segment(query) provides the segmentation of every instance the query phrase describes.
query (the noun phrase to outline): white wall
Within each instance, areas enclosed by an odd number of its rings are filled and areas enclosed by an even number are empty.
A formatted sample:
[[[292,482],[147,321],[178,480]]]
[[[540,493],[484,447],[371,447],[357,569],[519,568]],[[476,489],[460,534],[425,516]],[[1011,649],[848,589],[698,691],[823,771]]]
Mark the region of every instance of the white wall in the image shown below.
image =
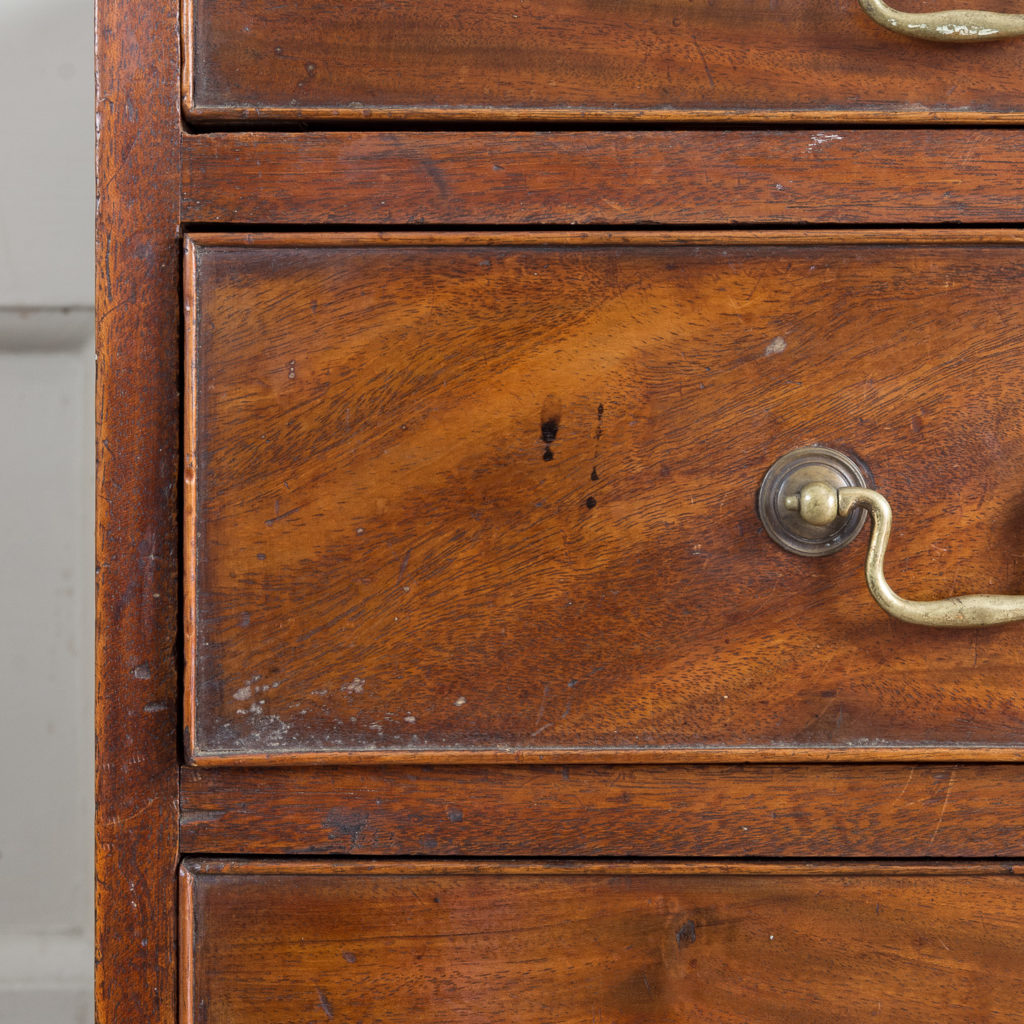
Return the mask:
[[[0,479],[0,1020],[5,1024],[84,1024],[92,1019],[92,721],[93,437],[92,228],[93,213],[92,8],[90,0],[0,0],[0,90],[6,98],[4,139],[0,146]]]

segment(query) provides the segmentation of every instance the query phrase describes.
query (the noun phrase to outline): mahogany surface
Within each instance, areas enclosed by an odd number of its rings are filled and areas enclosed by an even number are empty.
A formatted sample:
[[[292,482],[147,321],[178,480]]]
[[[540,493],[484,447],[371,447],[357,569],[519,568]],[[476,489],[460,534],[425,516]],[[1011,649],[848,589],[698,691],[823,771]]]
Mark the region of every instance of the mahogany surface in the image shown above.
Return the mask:
[[[937,758],[1019,756],[1024,714],[1019,696],[1022,654],[1017,629],[929,630],[892,621],[872,601],[863,581],[864,540],[824,560],[788,555],[766,538],[753,506],[760,478],[777,456],[805,444],[823,442],[858,455],[897,511],[888,578],[910,597],[1024,590],[1024,451],[1018,369],[1024,326],[1024,251],[1019,234],[807,234],[578,235],[201,236],[190,243],[186,453],[186,722],[195,761],[375,758],[621,760],[757,757],[780,750],[815,759],[843,749],[860,758],[877,750]]]
[[[717,1024],[861,1024],[868,1020],[921,1024],[1017,1023],[1024,1012],[1024,948],[1019,941],[1024,885],[1011,865],[972,865],[961,869],[915,865],[747,865],[732,867],[687,862],[580,865],[445,863],[417,865],[226,863],[186,861],[183,876],[183,1024],[292,1024],[296,1021],[325,1021],[549,1024],[713,1022]]]
[[[334,121],[371,118],[491,119],[758,120],[1022,121],[1022,72],[1018,41],[989,42],[982,46],[944,46],[894,34],[871,20],[854,0],[778,0],[769,4],[738,0],[652,0],[642,5],[590,0],[516,0],[433,0],[429,3],[319,0],[185,0],[185,110],[192,121]],[[948,7],[948,0],[900,0],[903,11],[935,11]],[[987,0],[989,9],[1020,10],[1015,0]]]
[[[655,0],[646,6],[574,1],[97,0],[97,413],[96,1024],[255,1024],[333,1021],[969,1022],[1022,1020],[1024,771],[1021,627],[940,634],[890,622],[865,592],[862,539],[834,560],[787,557],[763,537],[752,506],[760,474],[782,450],[817,439],[861,455],[896,509],[889,577],[907,596],[1024,589],[1024,451],[1020,391],[1024,231],[1021,123],[1022,41],[951,49],[886,33],[851,0]],[[904,10],[952,7],[949,0],[899,0]],[[1022,0],[986,0],[985,7],[1020,13]]]
[[[95,1020],[101,1024],[176,1024],[176,891],[180,684],[178,660],[179,590],[180,259],[178,182],[180,130],[175,88],[179,75],[177,13],[173,3],[105,0],[97,5],[96,410],[96,803],[95,824],[96,926]]]
[[[183,852],[223,855],[508,856],[853,858],[858,857],[1024,857],[1024,775],[1017,765],[806,765],[383,767],[276,769],[182,769],[180,847]]]
[[[903,130],[845,129],[590,131],[215,132],[184,136],[182,154],[182,215],[185,220],[207,224],[411,225],[606,224],[625,225],[868,224],[1018,223],[1024,220],[1024,183],[1013,170],[1024,162],[1024,141],[1015,133],[997,129]]]

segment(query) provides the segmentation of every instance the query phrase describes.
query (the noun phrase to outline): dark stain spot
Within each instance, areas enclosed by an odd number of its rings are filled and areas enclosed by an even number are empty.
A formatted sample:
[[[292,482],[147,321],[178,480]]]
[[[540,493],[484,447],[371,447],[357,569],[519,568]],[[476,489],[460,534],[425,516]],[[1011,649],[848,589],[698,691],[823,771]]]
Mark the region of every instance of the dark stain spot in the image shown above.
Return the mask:
[[[586,505],[588,509],[592,509],[596,507],[598,501],[593,496],[586,498]]]
[[[249,613],[245,612],[241,614],[239,621],[240,626],[244,628],[249,626],[251,622],[251,618]]]
[[[921,415],[914,415],[911,421],[912,431],[915,433],[922,433],[924,424]]]
[[[317,987],[318,998],[321,1008],[329,1021],[334,1019],[333,1008],[331,1004],[323,990]]]
[[[262,552],[258,552],[256,556],[257,560],[261,560],[261,561],[266,559],[266,554]]]
[[[596,465],[592,470],[590,477],[591,481],[597,482],[599,478]]]
[[[570,772],[568,767],[563,767],[561,770],[562,777],[564,780],[568,780],[570,776]]]
[[[554,454],[550,446],[546,446],[542,457],[544,461],[552,461],[554,457]]]
[[[554,395],[547,395],[542,406],[540,419],[541,439],[547,445],[555,441],[559,430],[562,412],[562,406],[560,400]]]
[[[573,688],[579,685],[579,681],[574,678],[569,680],[567,684],[569,688]]]
[[[351,963],[355,963],[357,959],[356,955],[349,951],[343,952],[343,958],[346,962]]]
[[[438,896],[434,896],[432,901],[436,904],[440,904],[440,897]]]
[[[368,816],[364,813],[347,813],[343,811],[334,811],[327,814],[322,823],[330,838],[336,840],[349,839],[354,846],[359,840],[368,820]]]
[[[447,813],[449,820],[454,823],[463,822],[463,813],[459,807],[449,807]]]
[[[688,920],[677,931],[675,936],[678,945],[692,945],[696,940],[696,925],[694,921]]]

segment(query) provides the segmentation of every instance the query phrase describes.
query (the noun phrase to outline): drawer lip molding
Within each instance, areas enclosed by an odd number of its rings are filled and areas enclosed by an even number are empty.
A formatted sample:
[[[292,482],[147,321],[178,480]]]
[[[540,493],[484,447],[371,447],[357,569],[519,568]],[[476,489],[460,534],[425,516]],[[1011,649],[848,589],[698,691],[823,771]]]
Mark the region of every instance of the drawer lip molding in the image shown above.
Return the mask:
[[[513,17],[495,0],[462,1],[457,12],[443,4],[384,8],[368,2],[303,4],[257,0],[231,5],[182,0],[182,107],[186,120],[198,124],[236,126],[415,121],[448,122],[771,123],[1022,124],[1020,50],[1013,40],[976,47],[949,47],[896,36],[871,21],[852,0],[792,0],[784,12],[758,11],[738,0],[685,5],[666,1],[643,8],[651,23],[639,24],[635,9],[566,2],[552,13],[525,4]]]
[[[660,322],[658,309],[681,308],[705,293],[687,291],[692,276],[709,298],[735,286],[718,283],[739,274],[737,289],[754,296],[763,277],[773,266],[772,275],[784,275],[764,289],[766,298],[757,301],[771,303],[768,312],[752,305],[746,313],[740,331],[729,344],[730,359],[737,362],[741,391],[729,394],[749,394],[748,364],[757,359],[758,375],[768,372],[763,340],[758,349],[748,326],[762,318],[757,333],[769,338],[782,321],[793,323],[795,346],[807,354],[806,361],[787,370],[789,356],[770,363],[770,372],[796,375],[779,379],[798,383],[819,373],[818,366],[835,375],[840,364],[835,362],[834,350],[822,348],[823,329],[829,336],[846,315],[850,303],[862,311],[843,328],[849,342],[863,335],[871,316],[882,318],[866,329],[870,338],[898,331],[891,355],[862,340],[850,356],[855,362],[841,372],[854,375],[833,381],[830,387],[840,403],[836,408],[843,416],[846,379],[859,380],[862,373],[881,380],[887,375],[898,374],[885,385],[891,392],[894,382],[913,382],[913,410],[901,396],[893,407],[899,412],[899,441],[917,453],[918,409],[934,430],[954,431],[956,437],[931,439],[930,444],[962,444],[965,428],[955,426],[962,407],[990,414],[992,409],[1006,405],[1006,390],[1013,385],[1007,368],[1013,345],[1013,322],[1006,319],[1012,303],[1024,232],[998,229],[725,232],[390,232],[391,233],[197,234],[186,245],[185,303],[186,303],[185,538],[184,538],[185,615],[184,636],[186,646],[185,752],[192,765],[563,763],[560,764],[614,762],[636,764],[723,762],[720,761],[825,762],[970,761],[1014,762],[1024,760],[1024,746],[1014,732],[1014,720],[1007,718],[1010,682],[1015,680],[1011,626],[975,640],[974,661],[981,657],[991,660],[993,672],[971,667],[971,636],[957,640],[928,637],[928,659],[934,658],[935,644],[943,647],[951,671],[935,678],[919,659],[924,656],[924,640],[911,632],[903,632],[901,667],[891,682],[881,686],[857,661],[843,660],[843,672],[836,676],[840,691],[807,690],[813,680],[794,677],[790,705],[751,682],[750,663],[732,661],[728,650],[714,645],[706,649],[712,661],[694,661],[699,656],[680,647],[663,664],[657,660],[666,654],[659,645],[663,642],[650,632],[650,609],[645,608],[642,622],[644,646],[635,647],[634,659],[644,656],[638,667],[629,661],[628,672],[622,666],[614,643],[610,647],[607,630],[627,620],[610,618],[600,633],[586,632],[605,613],[604,597],[596,605],[586,596],[595,576],[581,576],[572,595],[585,603],[580,606],[597,616],[593,621],[584,616],[575,621],[580,652],[570,676],[587,670],[607,684],[593,691],[559,692],[561,717],[540,729],[541,721],[532,721],[539,703],[541,713],[549,705],[547,688],[542,696],[541,679],[533,667],[538,655],[534,644],[505,649],[502,658],[517,657],[515,676],[505,659],[500,686],[492,661],[479,660],[494,657],[494,650],[477,642],[475,616],[455,615],[455,632],[442,644],[420,627],[431,615],[430,593],[437,595],[434,582],[425,590],[423,603],[417,596],[400,606],[404,592],[387,597],[397,585],[391,577],[397,571],[400,578],[408,565],[400,556],[422,539],[418,514],[402,521],[414,532],[387,541],[388,548],[372,547],[376,512],[365,502],[384,494],[400,509],[407,503],[406,469],[398,477],[385,478],[375,455],[369,484],[363,483],[364,491],[352,490],[358,467],[367,467],[366,453],[374,452],[378,432],[393,431],[398,441],[394,442],[398,457],[421,464],[420,442],[414,432],[401,441],[395,415],[428,430],[433,421],[423,419],[422,400],[455,422],[464,415],[478,415],[475,376],[454,377],[460,381],[448,408],[446,396],[429,387],[426,391],[408,391],[409,381],[420,380],[419,373],[434,373],[434,345],[421,339],[455,337],[444,378],[463,372],[456,367],[467,360],[493,359],[500,353],[506,367],[521,358],[533,359],[511,326],[495,327],[523,297],[537,290],[522,291],[521,280],[553,280],[555,288],[562,275],[563,255],[576,261],[570,280],[593,279],[603,283],[614,265],[618,282],[623,265],[640,269],[630,270],[627,276],[649,288],[648,277],[651,273],[662,290],[653,318],[620,354],[614,328],[601,326],[601,318],[609,307],[602,303],[592,315],[589,305],[581,306],[573,358],[597,361],[582,367],[594,380],[587,386],[606,387],[606,360],[640,368],[636,380],[653,381],[651,393],[639,391],[632,397],[629,373],[617,372],[612,380],[616,388],[626,387],[615,408],[625,408],[629,401],[655,403],[653,408],[673,408],[682,400],[659,384],[667,371],[644,369],[652,356],[645,350],[644,331],[661,338],[677,338],[669,345],[671,358],[679,345],[702,345],[702,313],[688,313],[692,325],[678,337],[670,320]],[[266,425],[296,414],[280,411],[298,400],[297,410],[330,409],[364,394],[363,384],[352,383],[371,363],[351,364],[349,353],[365,342],[382,365],[392,365],[390,385],[367,406],[374,416],[357,421],[355,428],[334,423],[328,440],[332,439],[331,461],[312,465],[304,454],[321,450],[321,433],[314,444],[271,444],[268,448],[258,437],[279,437],[278,427]],[[486,445],[498,444],[496,464],[486,452],[468,454],[477,461],[445,478],[447,495],[454,486],[460,496],[454,501],[452,522],[461,523],[477,506],[459,488],[475,486],[491,470],[486,467],[508,463],[517,480],[522,477],[525,486],[544,488],[562,478],[532,461],[532,432],[524,426],[517,410],[502,412],[503,430],[511,431],[507,439],[482,441]],[[671,455],[674,459],[683,436],[673,426],[675,418],[653,426],[639,462],[626,428],[640,420],[621,420],[616,448],[609,449],[611,464],[624,482],[616,485],[634,494],[633,486],[655,490],[676,485],[662,482],[666,475],[651,476],[648,465],[664,465],[658,460]],[[417,556],[408,581],[433,580],[435,573],[472,572],[468,577],[457,575],[451,579],[494,580],[493,570],[503,550],[496,539],[481,541],[475,548],[460,544],[437,562],[433,547]],[[419,279],[421,253],[429,255],[432,268],[425,279],[433,282],[431,289],[458,280],[442,319],[422,321],[435,325],[395,334],[395,310],[405,309],[405,283]],[[768,574],[769,583],[785,574],[786,586],[823,587],[829,576],[794,584],[800,573],[813,573],[791,562],[775,567],[771,559],[790,558],[766,545],[754,548],[740,510],[737,522],[721,535],[729,558],[745,558],[744,564]],[[859,610],[848,624],[841,623],[843,633],[822,622],[820,644],[832,644],[840,635],[850,651],[871,650],[871,659],[885,658],[892,635]],[[510,630],[513,637],[543,621],[531,602],[549,602],[552,590],[537,577],[525,578],[523,596],[517,590],[514,603],[495,610],[497,628]],[[704,534],[693,534],[691,540],[679,541],[680,524],[697,529],[697,519],[663,522],[660,518],[650,526],[666,543],[678,546],[674,563],[661,552],[659,574],[673,565],[687,580],[709,578],[693,575],[685,556],[691,543],[700,546]],[[619,580],[615,573],[627,573],[618,584],[636,586],[636,571],[650,573],[650,562],[644,553],[651,541],[646,527],[636,535],[644,544],[635,547],[632,532],[623,534],[629,544],[602,572],[611,570],[612,577],[601,576],[602,587],[607,586],[607,578]],[[992,461],[996,436],[1002,438],[1003,467],[1012,465],[1018,456],[1015,431],[981,425],[969,471],[977,473],[984,460]],[[805,275],[816,268],[845,289],[852,274],[858,282],[849,293],[838,293],[816,315],[813,327],[783,310],[813,308],[830,291],[815,284],[811,292],[799,292],[812,286]],[[382,645],[383,633],[376,632],[379,615],[374,611],[368,618],[362,611],[366,601],[397,600],[393,608],[407,614],[407,629],[414,633],[397,632],[389,626],[390,647]],[[714,707],[700,704],[702,688],[717,671],[732,672],[738,685],[733,689],[734,702]],[[767,726],[752,717],[753,730],[728,742],[715,736],[725,736],[723,721],[741,712],[739,705],[759,700]],[[359,544],[360,575],[371,581],[358,579],[347,569],[339,574],[321,574],[323,584],[336,587],[326,604],[327,592],[309,589],[310,565],[352,565],[352,544]],[[788,385],[778,393],[783,404],[773,413],[782,429],[799,432],[793,436],[799,442],[809,429],[818,431],[820,412],[809,412],[802,402],[794,406],[797,416],[812,415],[811,426],[792,426]],[[1017,493],[1013,490],[1013,475],[1003,472],[999,487],[985,484],[982,497],[992,503],[997,519],[1005,521]],[[874,295],[880,275],[903,274],[910,298],[898,287],[893,292],[899,299],[895,306],[864,301],[866,296]],[[656,683],[646,699],[685,710],[654,719],[643,701],[622,701],[652,672]],[[297,499],[313,519],[304,512],[294,523],[281,523],[276,504],[266,506],[269,511],[253,511],[266,505],[267,494],[284,486],[288,493],[278,495],[278,501]],[[957,282],[959,302],[967,301],[970,324],[959,310],[960,321],[952,321],[928,297],[936,292],[944,294]],[[496,301],[504,312],[498,319],[478,322],[475,304],[462,297],[462,289],[487,286],[488,311]],[[771,648],[784,660],[804,645],[804,620],[801,621],[799,646],[790,620],[779,620],[789,630],[785,642],[773,631]],[[699,419],[703,401],[696,389],[673,416],[697,416],[691,429],[703,437],[710,421]],[[984,366],[994,391],[983,391],[984,401],[979,404],[982,376],[954,371],[948,388],[939,385],[951,369],[968,363]],[[611,495],[610,517],[604,529],[614,538],[620,525],[632,523],[628,506],[615,507],[616,491],[600,493]],[[368,307],[372,312],[370,329],[360,320],[351,320],[350,303],[353,297],[376,295]],[[556,471],[565,473],[582,458],[591,481],[590,450],[558,449],[571,460],[554,464]],[[889,451],[876,445],[876,431],[865,426],[851,443],[876,448],[873,459],[883,465]],[[700,359],[714,363],[727,319],[717,320]],[[765,461],[744,462],[737,472],[745,479],[750,476],[749,494],[755,494]],[[668,601],[666,589],[654,607],[666,622],[676,622],[680,607]],[[310,392],[291,389],[297,356],[316,375],[300,385]],[[525,371],[540,378],[524,387],[531,393],[548,379],[548,364],[525,363]],[[253,334],[248,323],[273,323],[277,348],[263,348],[264,333]],[[962,686],[974,687],[978,697],[970,705],[973,717],[964,726]],[[943,346],[934,348],[924,364],[918,338],[938,340],[938,325],[941,321]],[[529,696],[518,709],[503,695],[512,681]],[[737,416],[744,431],[761,412],[760,401]],[[559,731],[571,710],[575,742],[559,742]],[[293,616],[302,629],[295,636],[281,632],[282,614]],[[687,464],[698,475],[704,472],[706,444]],[[991,550],[981,547],[981,559],[989,558],[988,574],[1006,571],[1000,562],[994,564]],[[905,459],[887,470],[890,479],[903,481],[907,466]],[[406,277],[396,277],[378,297],[379,283],[399,265]],[[671,427],[673,442],[659,457],[659,433]],[[695,363],[682,378],[697,388],[701,370]],[[459,710],[467,703],[464,697],[456,699],[462,687],[475,704],[472,716]],[[237,309],[235,295],[255,296],[252,308]],[[575,506],[562,500],[560,491],[551,493],[571,520]],[[259,559],[265,545],[273,553],[265,563],[243,563],[238,558]],[[827,585],[863,589],[855,573],[846,581]],[[409,662],[406,637],[415,635],[416,663]],[[362,697],[366,676],[381,688],[374,694]],[[931,275],[921,298],[915,296],[920,274]],[[230,339],[207,352],[203,337]],[[372,528],[369,540],[349,541],[365,532],[359,524],[365,522]],[[308,309],[312,300],[313,314],[327,318],[316,321],[321,327],[314,333]],[[385,585],[372,583],[373,573],[382,572],[392,581]],[[595,566],[606,565],[601,550],[588,555]],[[561,646],[554,661],[545,660],[545,666],[557,663],[566,672]],[[581,378],[576,370],[562,381],[573,388]],[[249,469],[241,475],[234,463],[239,452]],[[719,569],[720,579],[740,579],[732,569]],[[452,335],[450,325],[466,314],[465,326]],[[794,287],[793,295],[779,306],[777,295]],[[290,566],[295,557],[308,567],[297,574]],[[633,708],[629,726],[622,725],[623,708]],[[403,690],[394,694],[388,689],[400,675]],[[684,631],[680,635],[703,641],[705,633]],[[918,573],[931,564],[923,548]],[[487,395],[503,394],[503,385],[488,386]],[[257,411],[265,406],[277,420],[268,421]],[[914,542],[928,547],[932,540],[911,534]],[[984,281],[984,301],[975,298],[979,281]],[[473,341],[485,326],[487,345]],[[388,356],[377,356],[379,345],[391,345]],[[393,395],[412,395],[395,408]],[[548,543],[540,534],[530,534],[531,543]],[[425,489],[427,503],[434,483],[414,485]],[[319,638],[311,648],[300,634]],[[316,486],[310,491],[309,473],[315,469]],[[572,399],[579,406],[578,413],[591,398]],[[647,507],[659,507],[660,499],[647,498]],[[373,734],[366,732],[358,717],[365,714],[366,729],[372,726]],[[442,450],[432,441],[424,454]],[[322,405],[324,395],[335,389],[329,404]],[[740,634],[747,642],[755,635],[748,629]],[[550,727],[552,730],[542,741],[534,737]],[[221,282],[203,291],[202,281]],[[747,506],[739,494],[732,507]],[[421,681],[410,689],[410,672]],[[521,496],[507,495],[518,509]],[[405,363],[410,351],[421,361]],[[918,481],[922,486],[933,487],[927,476]],[[948,536],[948,523],[943,521],[942,541]],[[267,579],[272,586],[256,585],[253,580]],[[624,731],[631,741],[624,743],[616,740]],[[1008,261],[1002,254],[1012,250],[1018,254]],[[245,530],[250,530],[253,542],[246,546]],[[675,634],[674,628],[659,634],[663,639]],[[285,605],[273,612],[279,594]],[[637,330],[629,320],[627,338]],[[452,276],[451,267],[463,267],[459,275]],[[975,328],[976,318],[988,324],[980,329]],[[445,589],[446,609],[453,596]],[[804,268],[794,276],[789,269],[795,266]],[[867,597],[871,615],[879,614]],[[715,494],[723,480],[716,474]],[[346,339],[341,349],[332,338]],[[222,521],[234,524],[226,534]],[[385,479],[389,479],[384,492],[377,492]],[[387,739],[381,722],[389,722]],[[344,687],[331,695],[332,684]],[[675,502],[676,490],[664,500]],[[388,560],[386,570],[375,558]],[[613,729],[607,716],[617,716]],[[279,512],[288,513],[288,506],[280,504]],[[205,602],[197,614],[197,598]],[[560,626],[559,644],[566,643]],[[265,720],[272,733],[263,734]],[[237,393],[239,399],[218,397]],[[478,600],[467,593],[459,599]],[[339,522],[350,522],[340,533]],[[271,296],[265,308],[261,296]],[[768,345],[769,352],[776,354],[777,346]],[[284,359],[283,370],[273,360]],[[779,678],[790,679],[791,673],[783,672]],[[694,604],[685,613],[705,606]],[[350,501],[362,501],[363,505],[346,505]],[[952,349],[948,338],[958,337]],[[830,358],[822,362],[821,355],[827,351]],[[286,421],[294,431],[295,418]],[[985,543],[979,530],[977,544]],[[511,506],[499,502],[497,510]],[[920,691],[920,699],[907,696]],[[852,720],[848,708],[857,709]],[[202,393],[203,408],[196,406]],[[743,346],[755,345],[748,354]],[[718,636],[714,626],[708,636]],[[429,648],[433,662],[423,652]],[[884,424],[891,422],[885,410]],[[956,463],[967,465],[959,455]],[[335,641],[343,641],[343,646],[334,647]],[[293,477],[297,490],[290,490]],[[570,691],[578,680],[569,681]],[[742,444],[736,452],[748,451]],[[264,452],[253,462],[255,452]],[[911,461],[912,472],[920,471]],[[851,250],[849,261],[843,250]],[[1015,540],[1007,534],[1011,548]]]
[[[988,1020],[1015,1020],[1024,1004],[1020,985],[1022,876],[1017,863],[606,861],[243,861],[186,859],[179,874],[182,1024],[213,1024],[257,1018],[274,1024],[311,1019],[441,1021],[588,1022],[599,1012],[613,1019],[664,1024],[700,1018],[816,1024],[824,1019],[850,1024],[873,1015],[915,1024],[974,1021],[982,998]]]
[[[417,859],[413,858],[347,859],[287,857],[279,858],[229,858],[196,856],[183,858],[179,877],[292,876],[304,877],[397,876],[405,877],[470,876],[630,876],[819,877],[841,876],[864,877],[1024,877],[1024,861],[982,858],[963,861],[950,861],[914,858],[853,861],[806,858],[802,860],[745,859],[700,859],[602,858],[594,860],[521,858]]]

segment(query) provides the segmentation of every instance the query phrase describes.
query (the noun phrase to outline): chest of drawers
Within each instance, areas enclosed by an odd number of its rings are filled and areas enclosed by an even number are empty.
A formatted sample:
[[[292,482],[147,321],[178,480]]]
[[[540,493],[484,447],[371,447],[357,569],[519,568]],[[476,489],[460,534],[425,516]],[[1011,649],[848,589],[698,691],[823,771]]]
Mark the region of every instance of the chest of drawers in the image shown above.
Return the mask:
[[[197,1024],[284,1024],[295,1021],[1016,1021],[1024,1008],[1024,732],[1020,624],[946,629],[898,621],[864,587],[865,536],[826,558],[802,558],[773,543],[759,514],[759,487],[778,457],[825,448],[894,504],[896,524],[886,570],[895,589],[913,599],[1024,590],[1024,471],[1019,374],[1024,339],[1020,40],[948,45],[930,39],[971,29],[918,0],[895,33],[884,5],[856,0],[534,4],[477,0],[408,3],[103,1],[98,7],[98,401],[97,1020]],[[789,481],[760,508],[817,544],[832,528],[804,524]],[[976,31],[1020,29],[1008,3]],[[965,604],[939,610],[964,627]]]

